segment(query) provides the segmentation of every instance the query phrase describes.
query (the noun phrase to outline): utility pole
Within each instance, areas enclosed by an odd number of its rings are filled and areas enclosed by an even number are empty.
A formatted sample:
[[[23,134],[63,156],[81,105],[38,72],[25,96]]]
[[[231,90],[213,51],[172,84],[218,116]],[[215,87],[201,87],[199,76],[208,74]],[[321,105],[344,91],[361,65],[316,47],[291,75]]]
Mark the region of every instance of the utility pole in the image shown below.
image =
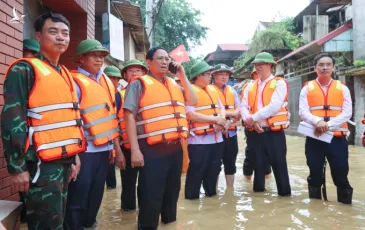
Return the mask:
[[[148,38],[152,48],[153,44],[153,32],[154,16],[154,0],[146,0],[146,19],[147,35],[149,36]]]

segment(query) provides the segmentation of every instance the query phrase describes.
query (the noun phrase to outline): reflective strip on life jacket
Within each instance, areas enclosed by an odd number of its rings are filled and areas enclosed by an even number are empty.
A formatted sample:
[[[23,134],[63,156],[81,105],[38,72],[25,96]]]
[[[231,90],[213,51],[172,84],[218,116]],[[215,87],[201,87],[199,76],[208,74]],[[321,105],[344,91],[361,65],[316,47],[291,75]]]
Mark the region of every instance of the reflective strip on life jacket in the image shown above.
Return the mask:
[[[83,127],[87,129],[91,128],[91,127],[105,122],[108,121],[116,119],[116,114],[112,114],[106,117],[100,118],[95,120],[83,125]]]
[[[310,107],[311,112],[312,111],[317,110],[335,110],[342,111],[342,107],[336,106],[327,106],[323,105],[325,106],[316,106]]]
[[[82,125],[82,121],[81,119],[77,119],[77,120],[62,122],[50,124],[39,126],[29,126],[28,129],[28,136],[30,144],[31,145],[33,145],[33,136],[34,132],[46,131],[49,130],[61,128],[73,126],[80,126]]]
[[[89,141],[91,141],[105,137],[107,137],[114,133],[119,131],[119,127],[118,127],[111,129],[99,134],[95,135],[90,135],[85,138]],[[110,142],[113,139],[109,138],[108,138]]]
[[[212,104],[210,105],[197,107],[196,106],[195,111],[199,111],[203,110],[210,109],[218,108],[218,105],[216,104]]]
[[[137,138],[140,139],[141,139],[154,136],[160,135],[173,132],[181,132],[185,131],[188,132],[188,128],[184,127],[177,127],[173,128],[170,128],[157,131],[144,134],[138,135]]]
[[[181,106],[185,107],[185,104],[181,102],[177,101],[168,101],[166,102],[158,103],[146,106],[143,107],[138,110],[138,113],[140,113],[146,110],[148,110],[161,107],[172,105],[173,106]]]
[[[174,118],[186,118],[186,115],[184,114],[177,113],[175,114],[166,115],[162,116],[153,118],[137,122],[136,121],[136,125],[141,125],[149,123],[152,123],[158,121]]]
[[[81,114],[84,114],[94,112],[98,110],[106,108],[109,112],[110,110],[110,106],[106,103],[102,103],[104,104],[99,104],[88,108],[82,109],[80,111]]]

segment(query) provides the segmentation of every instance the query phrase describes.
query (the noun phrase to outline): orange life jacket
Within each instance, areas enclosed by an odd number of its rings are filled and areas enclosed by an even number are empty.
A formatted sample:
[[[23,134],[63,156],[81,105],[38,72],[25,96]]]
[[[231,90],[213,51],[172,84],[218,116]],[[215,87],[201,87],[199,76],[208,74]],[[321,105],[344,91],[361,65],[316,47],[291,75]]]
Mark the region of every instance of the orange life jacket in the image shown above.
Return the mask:
[[[227,85],[225,86],[224,91],[223,93],[217,86],[213,85],[218,93],[220,100],[224,105],[225,106],[225,110],[229,112],[234,112],[235,110],[235,103],[234,90],[231,86]],[[237,126],[240,124],[239,121],[240,120],[235,119],[234,120],[230,127],[229,126],[229,130],[237,130]]]
[[[80,108],[81,108],[80,112],[84,123],[83,127],[89,131],[89,136],[85,137],[88,141],[92,141],[95,146],[105,145],[103,144],[111,143],[113,139],[119,136],[119,132],[118,121],[116,117],[115,104],[115,88],[110,79],[103,74],[100,80],[100,84],[94,80],[78,72],[73,72],[72,74],[73,78],[80,88],[81,93]]]
[[[10,65],[7,72],[16,64],[23,60],[28,63],[33,67],[35,79],[34,85],[28,96],[27,119],[28,136],[26,137],[25,152],[26,153],[30,145],[34,145],[39,158],[44,161],[51,161],[69,157],[85,151],[86,149],[86,142],[84,136],[77,97],[73,80],[67,68],[61,65],[61,74],[46,62],[36,58],[24,58],[17,60]]]
[[[149,145],[181,139],[186,139],[188,134],[188,126],[186,117],[185,102],[183,94],[180,87],[173,80],[168,77],[165,77],[166,80],[164,84],[152,77],[147,75],[135,78],[143,84],[143,94],[140,100],[138,113],[142,116],[142,120],[136,123],[137,126],[142,125],[144,128],[144,133],[137,136],[140,139],[146,138]]]
[[[241,95],[241,99],[243,99],[244,95],[244,92],[246,88],[250,82],[246,82],[242,87]]]
[[[311,113],[316,116],[323,118],[324,121],[328,121],[332,118],[336,117],[342,112],[342,108],[344,99],[342,89],[343,85],[340,81],[336,80],[332,80],[328,88],[327,95],[324,95],[323,91],[316,80],[308,81],[308,93],[307,98]],[[346,136],[348,130],[347,121],[338,129],[334,130],[334,136]]]
[[[130,144],[128,138],[128,136],[126,130],[126,125],[124,119],[124,111],[122,105],[123,107],[125,97],[126,89],[125,89],[118,91],[119,96],[120,94],[121,99],[121,103],[120,108],[117,114],[117,116],[119,124],[121,140],[120,144],[121,143],[126,149],[130,149]]]
[[[218,92],[214,86],[210,85],[209,85],[203,89],[198,86],[194,84],[192,86],[194,90],[198,100],[197,104],[195,107],[195,112],[197,112],[206,115],[213,116],[217,116],[219,115],[220,111],[218,107],[218,103],[219,99]],[[206,135],[206,134],[214,131],[215,123],[203,122],[191,122],[191,127],[190,131],[197,135]]]
[[[289,124],[288,99],[288,91],[282,106],[278,112],[266,120],[268,125],[272,131],[279,131],[288,128]],[[258,86],[259,78],[250,84],[248,91],[248,104],[250,107],[250,114],[255,114],[257,111],[259,87]],[[263,107],[267,106],[270,103],[272,96],[276,89],[277,81],[282,80],[282,78],[276,77],[271,80],[267,82],[262,93],[262,97]],[[287,87],[288,87],[287,83],[284,79],[284,81]]]

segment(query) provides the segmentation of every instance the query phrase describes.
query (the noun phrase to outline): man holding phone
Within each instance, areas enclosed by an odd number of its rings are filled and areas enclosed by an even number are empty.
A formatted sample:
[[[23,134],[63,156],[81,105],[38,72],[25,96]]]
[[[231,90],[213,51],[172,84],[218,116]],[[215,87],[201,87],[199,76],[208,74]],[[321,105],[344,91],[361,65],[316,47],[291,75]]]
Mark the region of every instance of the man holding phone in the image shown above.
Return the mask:
[[[183,66],[173,62],[173,64],[177,69],[176,75],[181,81],[183,88],[179,87],[174,80],[166,76],[171,61],[166,50],[160,47],[150,48],[146,56],[149,71],[146,75],[139,77],[131,83],[127,89],[123,106],[127,133],[131,147],[131,163],[133,168],[140,167],[138,183],[139,217],[138,215],[138,229],[157,229],[160,215],[161,213],[161,219],[164,224],[176,221],[177,205],[181,184],[181,176],[183,156],[183,151],[180,142],[181,139],[186,139],[188,135],[188,124],[186,118],[185,104],[194,106],[197,100],[192,87],[185,74]]]

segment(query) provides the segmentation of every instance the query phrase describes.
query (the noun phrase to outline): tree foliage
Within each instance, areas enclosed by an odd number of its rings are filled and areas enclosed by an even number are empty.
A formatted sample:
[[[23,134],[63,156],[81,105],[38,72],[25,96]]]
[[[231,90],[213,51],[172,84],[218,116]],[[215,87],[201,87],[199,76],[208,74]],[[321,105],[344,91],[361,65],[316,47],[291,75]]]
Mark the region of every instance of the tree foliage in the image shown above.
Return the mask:
[[[190,70],[192,66],[198,62],[203,61],[205,56],[201,55],[196,58],[190,56],[190,62],[186,62],[182,64],[184,68],[185,72],[188,77],[189,79],[190,77]]]
[[[170,51],[177,47],[178,45],[183,44],[188,52],[194,47],[201,44],[201,40],[206,38],[208,28],[201,25],[200,20],[201,12],[198,10],[193,8],[192,5],[185,0],[165,0],[158,15],[154,29],[154,38],[153,45],[161,46]],[[143,17],[145,20],[146,14],[146,0],[132,0],[130,1],[141,6]]]
[[[241,67],[250,59],[260,52],[265,49],[270,49],[289,48],[295,50],[303,44],[303,40],[300,35],[297,35],[294,33],[295,27],[293,18],[283,18],[281,21],[272,23],[267,30],[264,30],[254,34],[249,45],[249,49],[247,53],[243,54],[240,58],[235,61],[234,65],[235,71]]]

